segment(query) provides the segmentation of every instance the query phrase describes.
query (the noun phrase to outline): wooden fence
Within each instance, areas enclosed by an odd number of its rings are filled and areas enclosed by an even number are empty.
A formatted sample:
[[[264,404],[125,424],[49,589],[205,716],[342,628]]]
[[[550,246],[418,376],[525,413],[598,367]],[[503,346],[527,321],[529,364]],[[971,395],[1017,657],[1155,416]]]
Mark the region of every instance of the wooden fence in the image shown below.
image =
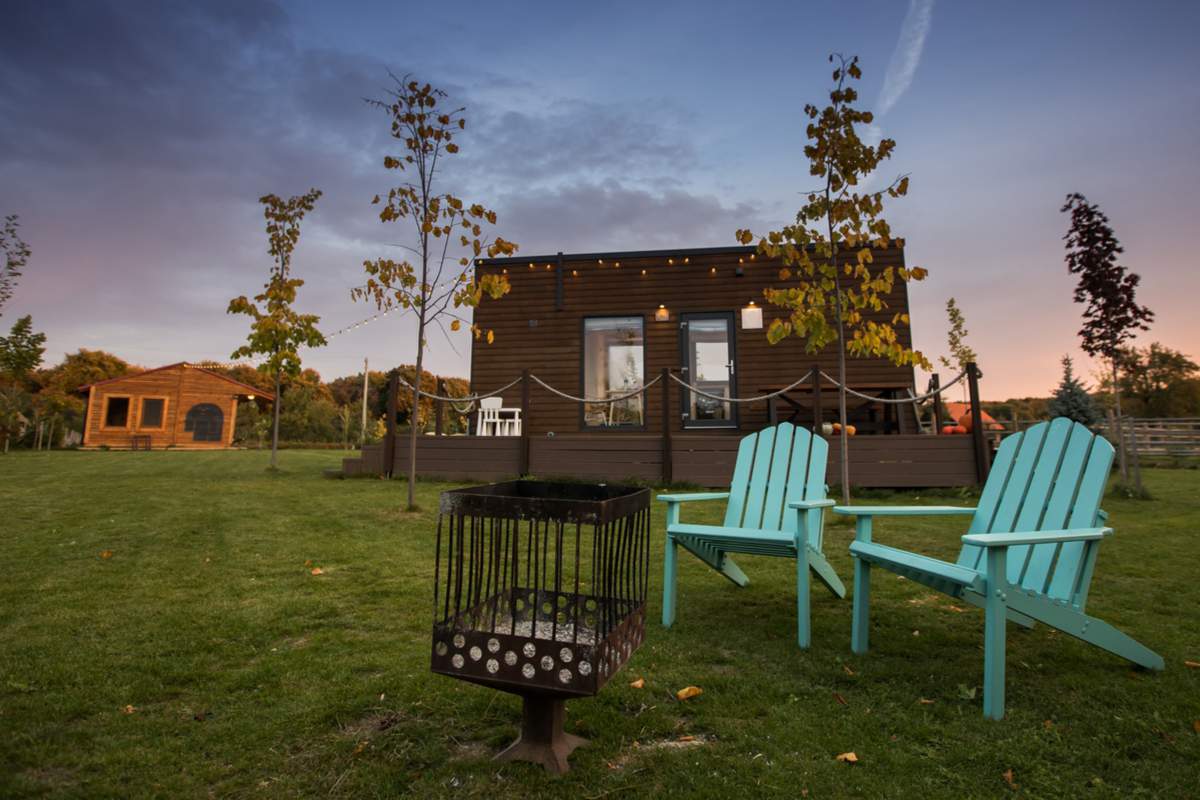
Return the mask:
[[[1200,457],[1200,418],[1145,418],[1123,417],[1121,427],[1128,449],[1133,450],[1141,457]],[[1106,432],[1115,442],[1117,435],[1114,425],[1110,425]]]

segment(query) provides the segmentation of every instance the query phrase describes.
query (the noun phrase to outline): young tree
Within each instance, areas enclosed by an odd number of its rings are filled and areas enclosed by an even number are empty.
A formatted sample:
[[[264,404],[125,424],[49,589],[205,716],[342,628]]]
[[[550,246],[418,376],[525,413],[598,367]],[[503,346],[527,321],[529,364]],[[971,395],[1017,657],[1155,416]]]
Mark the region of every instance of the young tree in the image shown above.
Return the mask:
[[[17,230],[19,226],[17,215],[9,215],[4,218],[4,223],[0,231],[0,253],[3,257],[3,263],[0,263],[0,312],[12,296],[17,282],[32,253],[30,248],[20,237]]]
[[[1122,480],[1127,482],[1129,475],[1122,421],[1119,363],[1121,347],[1140,331],[1148,330],[1154,315],[1149,309],[1136,303],[1135,296],[1140,278],[1118,262],[1118,257],[1123,251],[1105,214],[1081,194],[1071,193],[1060,210],[1071,214],[1071,225],[1065,237],[1067,270],[1080,278],[1074,293],[1074,302],[1086,304],[1083,315],[1084,323],[1079,332],[1082,349],[1091,356],[1106,360],[1111,367],[1117,428],[1119,461]]]
[[[29,404],[29,396],[24,390],[17,386],[0,387],[0,435],[3,441],[2,453],[6,455],[9,451],[10,438],[22,436],[28,423],[27,418],[24,413]]]
[[[944,356],[939,356],[939,360],[945,367],[961,371],[966,369],[968,364],[977,362],[977,353],[965,342],[968,332],[965,327],[965,318],[960,310],[954,297],[950,297],[947,302],[946,307],[949,325],[947,336],[948,349],[953,361]],[[964,398],[966,399],[967,386],[965,382],[961,384]]]
[[[327,343],[317,326],[320,316],[297,313],[293,307],[298,289],[304,284],[303,280],[291,277],[291,258],[300,235],[300,222],[322,193],[313,188],[308,193],[284,200],[272,194],[261,197],[269,242],[269,252],[274,260],[267,283],[252,302],[243,295],[230,301],[227,313],[249,315],[253,320],[247,343],[233,352],[230,358],[249,358],[260,355],[266,357],[262,368],[274,377],[275,396],[270,469],[277,468],[277,456],[282,385],[284,376],[295,376],[301,372],[300,347],[317,347]]]
[[[1101,416],[1094,402],[1081,382],[1074,376],[1072,360],[1068,355],[1062,358],[1063,377],[1048,405],[1048,414],[1052,417],[1065,417],[1088,426],[1094,426],[1100,422]]]
[[[463,107],[445,113],[436,107],[447,95],[425,83],[393,77],[396,85],[388,101],[368,101],[389,115],[391,136],[403,144],[403,155],[384,157],[383,164],[387,170],[407,171],[410,179],[389,190],[385,200],[376,194],[373,204],[383,204],[378,216],[382,222],[406,221],[411,227],[412,245],[401,245],[414,259],[364,261],[367,282],[351,291],[352,299],[372,300],[381,311],[399,306],[415,313],[417,319],[416,356],[411,407],[419,409],[427,331],[433,326],[456,331],[468,321],[463,314],[486,297],[498,299],[509,291],[508,279],[501,275],[478,276],[469,268],[473,258],[513,254],[518,246],[498,236],[488,240],[483,226],[496,224],[496,213],[479,204],[468,204],[456,196],[440,191],[440,160],[459,151],[453,139],[466,126]],[[419,430],[415,413],[409,439],[408,508],[415,509],[416,450]],[[492,342],[494,334],[469,323],[475,338]]]
[[[806,193],[807,201],[796,214],[796,223],[759,238],[758,252],[782,260],[781,281],[794,281],[786,287],[763,290],[767,301],[786,310],[788,319],[773,319],[767,330],[768,340],[774,344],[792,335],[802,337],[809,352],[816,352],[832,343],[837,342],[842,495],[845,503],[849,502],[849,464],[846,431],[846,356],[887,358],[896,365],[913,364],[930,367],[927,358],[900,342],[896,326],[909,324],[908,314],[895,313],[888,322],[870,318],[887,307],[886,297],[896,281],[922,280],[928,272],[920,267],[872,269],[873,249],[885,249],[893,245],[890,227],[882,217],[884,197],[897,198],[908,193],[909,177],[901,176],[879,192],[858,192],[859,185],[892,155],[896,142],[886,138],[874,147],[863,142],[855,126],[871,124],[873,113],[852,107],[859,95],[847,82],[862,79],[857,56],[848,59],[837,53],[828,58],[835,66],[829,105],[822,109],[806,104],[808,146],[804,147],[811,175],[822,180],[824,185]],[[737,239],[746,245],[756,238],[750,230],[738,230]]]
[[[32,373],[40,366],[45,349],[46,334],[42,333],[34,333],[31,316],[27,315],[15,322],[8,337],[0,337],[0,376],[17,385],[24,385]]]

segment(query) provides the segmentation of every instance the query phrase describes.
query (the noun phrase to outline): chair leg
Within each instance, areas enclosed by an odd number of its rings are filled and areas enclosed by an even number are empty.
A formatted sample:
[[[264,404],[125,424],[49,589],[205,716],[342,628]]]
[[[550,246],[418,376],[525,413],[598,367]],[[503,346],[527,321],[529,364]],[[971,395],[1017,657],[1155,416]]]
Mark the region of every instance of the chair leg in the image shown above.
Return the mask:
[[[864,654],[868,651],[869,624],[870,563],[860,558],[855,558],[855,573],[852,618],[852,651],[857,654]]]
[[[992,547],[987,549],[987,581],[985,607],[983,712],[986,718],[998,720],[1003,719],[1005,707],[1005,679],[1007,600],[1005,578],[1005,547]]]
[[[797,573],[797,602],[798,646],[802,649],[807,649],[811,643],[811,608],[808,554],[808,546],[802,542],[797,547],[796,567]]]
[[[674,623],[677,595],[676,583],[677,563],[677,543],[669,533],[666,537],[664,560],[664,576],[662,614],[662,623],[664,627],[669,627]]]

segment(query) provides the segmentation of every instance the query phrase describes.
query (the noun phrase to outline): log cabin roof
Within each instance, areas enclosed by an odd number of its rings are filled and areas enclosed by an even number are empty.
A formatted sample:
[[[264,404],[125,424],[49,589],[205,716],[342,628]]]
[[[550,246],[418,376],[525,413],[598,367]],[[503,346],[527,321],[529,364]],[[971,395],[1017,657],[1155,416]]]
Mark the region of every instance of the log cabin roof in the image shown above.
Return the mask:
[[[233,379],[213,370],[187,362],[178,362],[153,369],[103,380],[80,386],[75,391],[79,393],[86,393],[90,388],[140,377],[150,374],[180,368],[193,369],[201,371],[246,390],[244,393],[269,401],[273,402],[275,398],[273,393]]]

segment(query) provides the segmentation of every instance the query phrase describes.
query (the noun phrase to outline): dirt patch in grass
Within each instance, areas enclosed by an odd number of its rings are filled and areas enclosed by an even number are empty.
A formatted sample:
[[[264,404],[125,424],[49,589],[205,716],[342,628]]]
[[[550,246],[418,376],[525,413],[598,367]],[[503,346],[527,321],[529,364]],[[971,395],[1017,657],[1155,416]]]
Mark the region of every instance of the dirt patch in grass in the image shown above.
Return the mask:
[[[710,745],[716,740],[712,737],[700,734],[653,740],[645,742],[635,742],[629,747],[608,763],[608,768],[616,770],[624,769],[632,762],[662,752],[673,752],[692,749]]]

